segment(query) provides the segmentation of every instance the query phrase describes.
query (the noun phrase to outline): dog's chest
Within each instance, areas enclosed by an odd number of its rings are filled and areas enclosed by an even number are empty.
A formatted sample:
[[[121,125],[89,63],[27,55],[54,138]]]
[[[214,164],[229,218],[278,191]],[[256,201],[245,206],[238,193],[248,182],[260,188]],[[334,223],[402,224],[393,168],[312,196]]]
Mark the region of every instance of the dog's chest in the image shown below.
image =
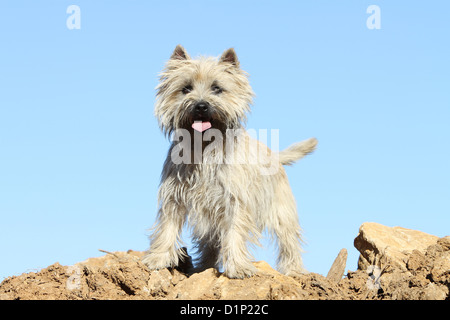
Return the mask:
[[[209,207],[222,207],[224,202],[228,202],[230,198],[234,198],[233,192],[231,192],[232,188],[232,184],[230,180],[230,175],[226,167],[216,166],[207,166],[203,165],[198,167],[187,177],[183,184],[185,189],[184,192],[186,196],[185,199],[187,207],[194,207],[198,209],[202,207],[206,208]]]
[[[187,175],[185,183],[187,184],[189,188],[192,192],[196,193],[208,190],[209,192],[213,192],[218,190],[222,190],[227,183],[227,182],[223,180],[228,180],[227,176],[228,174],[226,168],[222,165],[199,165]]]

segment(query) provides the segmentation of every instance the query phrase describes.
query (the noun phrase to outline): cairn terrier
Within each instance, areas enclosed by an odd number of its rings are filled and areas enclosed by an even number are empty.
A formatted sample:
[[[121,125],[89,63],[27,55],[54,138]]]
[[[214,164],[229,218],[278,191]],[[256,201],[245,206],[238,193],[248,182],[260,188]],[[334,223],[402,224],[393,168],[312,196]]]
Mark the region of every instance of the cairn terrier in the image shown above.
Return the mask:
[[[299,225],[295,201],[283,165],[289,165],[314,150],[318,140],[312,138],[293,145],[282,152],[272,151],[264,144],[251,137],[244,127],[254,95],[246,74],[241,68],[234,49],[227,49],[219,59],[209,57],[191,58],[182,46],[178,44],[160,76],[155,107],[155,114],[163,133],[174,137],[163,168],[158,196],[159,208],[156,223],[152,230],[150,248],[143,261],[151,270],[178,266],[186,257],[181,249],[181,231],[186,222],[190,226],[198,254],[193,272],[215,267],[222,267],[226,276],[230,278],[243,278],[251,276],[257,271],[252,263],[248,244],[258,244],[262,232],[266,229],[277,239],[278,254],[277,265],[279,271],[288,275],[305,272],[301,257],[301,229]]]

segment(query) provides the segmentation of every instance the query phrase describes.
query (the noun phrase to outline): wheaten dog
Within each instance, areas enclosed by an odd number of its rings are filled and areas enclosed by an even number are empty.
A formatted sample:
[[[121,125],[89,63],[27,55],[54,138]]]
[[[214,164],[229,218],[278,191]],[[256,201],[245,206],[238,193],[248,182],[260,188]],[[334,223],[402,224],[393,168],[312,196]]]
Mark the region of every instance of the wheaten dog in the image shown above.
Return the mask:
[[[155,114],[164,133],[174,138],[164,165],[158,197],[159,209],[157,220],[152,232],[149,252],[143,260],[151,270],[177,266],[183,257],[177,249],[181,246],[181,231],[186,222],[191,227],[194,242],[198,250],[198,258],[195,265],[196,270],[222,266],[226,275],[231,278],[245,278],[257,272],[251,261],[248,244],[257,244],[263,230],[267,228],[270,234],[276,237],[279,253],[277,262],[279,271],[288,275],[305,272],[301,257],[301,231],[298,220],[296,205],[283,165],[291,164],[314,150],[318,140],[313,138],[298,143],[281,152],[272,151],[262,143],[252,138],[243,127],[252,102],[253,93],[246,74],[240,67],[236,54],[233,49],[226,50],[219,59],[207,57],[191,59],[183,47],[177,46],[161,75],[157,91]]]

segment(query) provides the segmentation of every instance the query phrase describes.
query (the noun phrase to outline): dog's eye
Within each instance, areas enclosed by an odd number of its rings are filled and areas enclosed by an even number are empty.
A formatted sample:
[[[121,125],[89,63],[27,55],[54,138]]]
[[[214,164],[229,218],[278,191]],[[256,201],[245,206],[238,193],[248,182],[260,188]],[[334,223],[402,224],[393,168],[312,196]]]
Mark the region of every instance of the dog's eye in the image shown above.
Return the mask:
[[[220,87],[216,85],[214,85],[211,87],[211,91],[212,90],[214,94],[219,94],[223,92],[223,89]]]
[[[190,85],[185,86],[182,90],[182,93],[185,94],[186,94],[190,93],[193,89],[194,88]]]

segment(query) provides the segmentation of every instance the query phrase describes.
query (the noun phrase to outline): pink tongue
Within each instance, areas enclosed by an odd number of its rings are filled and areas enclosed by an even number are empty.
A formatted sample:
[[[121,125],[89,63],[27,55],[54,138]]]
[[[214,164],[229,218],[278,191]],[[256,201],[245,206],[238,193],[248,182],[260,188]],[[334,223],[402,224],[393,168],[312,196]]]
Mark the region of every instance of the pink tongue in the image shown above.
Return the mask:
[[[192,124],[192,128],[197,131],[200,132],[202,132],[210,128],[211,128],[211,124],[208,120],[207,122],[196,121]]]

